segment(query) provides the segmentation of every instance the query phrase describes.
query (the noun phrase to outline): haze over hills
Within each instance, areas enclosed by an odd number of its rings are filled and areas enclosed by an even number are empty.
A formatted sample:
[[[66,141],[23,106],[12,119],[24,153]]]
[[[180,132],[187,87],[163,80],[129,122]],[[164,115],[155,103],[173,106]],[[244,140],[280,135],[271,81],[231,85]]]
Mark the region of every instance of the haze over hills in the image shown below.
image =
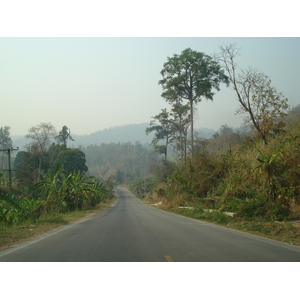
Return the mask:
[[[75,148],[82,146],[87,146],[93,144],[100,145],[103,143],[116,143],[129,142],[134,143],[138,142],[142,144],[150,144],[155,134],[151,133],[147,136],[145,132],[146,128],[150,126],[149,123],[143,123],[141,124],[129,124],[121,126],[112,127],[102,130],[97,131],[88,135],[79,135],[71,133],[74,141],[68,141],[68,147]],[[20,150],[24,150],[24,148],[29,142],[29,140],[23,136],[12,136],[13,146],[15,147],[19,147]],[[198,133],[198,137],[206,138],[211,138],[216,131],[212,129],[204,128],[194,130]]]

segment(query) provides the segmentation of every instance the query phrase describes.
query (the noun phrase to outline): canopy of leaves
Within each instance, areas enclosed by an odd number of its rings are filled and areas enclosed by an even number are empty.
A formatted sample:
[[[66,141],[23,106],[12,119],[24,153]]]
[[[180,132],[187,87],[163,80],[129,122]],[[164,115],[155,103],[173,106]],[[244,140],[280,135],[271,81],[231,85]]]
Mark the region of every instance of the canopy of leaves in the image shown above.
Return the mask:
[[[163,91],[162,95],[167,101],[172,102],[178,99],[187,99],[196,103],[203,97],[210,100],[213,100],[213,89],[219,90],[220,81],[229,84],[227,76],[224,73],[219,64],[209,56],[201,52],[195,51],[187,47],[180,55],[174,54],[172,58],[168,57],[168,61],[165,63],[161,72],[163,79],[158,82],[162,85]]]

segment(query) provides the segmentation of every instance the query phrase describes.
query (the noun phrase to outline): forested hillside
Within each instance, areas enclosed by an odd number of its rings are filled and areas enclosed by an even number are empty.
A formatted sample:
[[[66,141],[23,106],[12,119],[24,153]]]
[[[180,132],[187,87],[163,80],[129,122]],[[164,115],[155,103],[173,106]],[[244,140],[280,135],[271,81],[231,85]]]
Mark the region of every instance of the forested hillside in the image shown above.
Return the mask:
[[[110,143],[108,144],[104,143],[100,145],[89,145],[89,146],[79,148],[86,154],[86,162],[89,169],[89,173],[103,180],[106,180],[112,176],[114,176],[116,182],[120,184],[141,177],[149,175],[151,167],[157,160],[157,156],[152,149],[147,149],[140,143],[134,143],[128,142],[126,143]]]
[[[97,131],[93,133],[85,135],[72,134],[73,140],[69,142],[69,147],[74,148],[81,146],[86,147],[90,145],[100,145],[103,143],[109,144],[110,143],[124,143],[129,142],[134,143],[138,142],[144,145],[149,145],[153,138],[153,134],[146,135],[145,132],[146,128],[150,125],[147,123],[143,123],[141,124],[127,124],[122,126],[118,126],[112,127]],[[12,142],[15,147],[20,147],[18,148],[24,151],[29,140],[22,136],[11,136]],[[200,137],[207,138],[211,137],[215,132],[215,130],[206,128],[200,128],[195,130]]]

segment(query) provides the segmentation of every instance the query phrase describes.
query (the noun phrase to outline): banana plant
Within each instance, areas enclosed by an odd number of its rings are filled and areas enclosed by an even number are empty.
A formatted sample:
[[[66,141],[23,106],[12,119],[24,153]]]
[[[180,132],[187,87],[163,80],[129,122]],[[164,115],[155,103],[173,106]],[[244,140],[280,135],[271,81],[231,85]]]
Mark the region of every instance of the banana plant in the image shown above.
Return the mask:
[[[53,176],[50,172],[48,174],[44,175],[44,180],[36,184],[35,184],[34,188],[37,192],[38,189],[41,193],[41,197],[45,200],[44,206],[44,210],[46,214],[47,213],[51,210],[60,210],[63,202],[64,196],[63,198],[61,186],[62,188],[62,178],[61,180],[63,167],[62,165],[58,165],[54,174]]]
[[[265,176],[267,183],[268,192],[268,196],[269,200],[275,200],[277,193],[276,181],[277,179],[280,175],[280,164],[282,160],[282,155],[283,147],[271,154],[267,154],[262,152],[261,150],[256,147],[256,148],[260,155],[257,158],[258,163],[259,161],[259,165],[253,169],[252,173],[257,170],[263,175]]]

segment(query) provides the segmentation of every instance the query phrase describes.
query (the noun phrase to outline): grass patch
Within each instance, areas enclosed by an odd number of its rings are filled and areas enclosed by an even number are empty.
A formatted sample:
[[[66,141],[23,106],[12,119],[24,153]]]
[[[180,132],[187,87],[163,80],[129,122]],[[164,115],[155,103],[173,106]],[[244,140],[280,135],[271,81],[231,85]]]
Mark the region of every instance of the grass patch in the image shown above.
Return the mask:
[[[260,218],[252,220],[245,220],[238,218],[234,218],[227,216],[222,213],[217,211],[209,212],[204,211],[200,208],[195,208],[194,210],[188,209],[181,209],[169,208],[164,210],[188,217],[216,224],[237,230],[276,240],[284,242],[291,244],[300,246],[300,225],[296,225],[287,221],[283,222],[269,221],[264,220]]]
[[[63,214],[55,213],[57,214],[51,214],[41,217],[37,220],[27,221],[21,224],[15,225],[10,226],[0,225],[0,250],[3,250],[16,243],[23,242],[29,240],[46,232],[52,230],[56,228],[79,220],[90,216],[97,212],[106,208],[112,205],[116,201],[114,199],[100,203],[92,208],[85,209],[80,211],[74,211]]]
[[[300,246],[300,227],[296,226],[289,222],[271,222],[253,221],[235,220],[230,221],[227,226],[228,227],[250,233],[265,237],[276,240]]]
[[[210,212],[203,211],[201,208],[197,208],[193,210],[189,209],[167,209],[170,211],[175,213],[196,219],[202,220],[215,223],[218,224],[226,225],[231,219],[231,217],[229,217],[220,212],[216,211]]]

